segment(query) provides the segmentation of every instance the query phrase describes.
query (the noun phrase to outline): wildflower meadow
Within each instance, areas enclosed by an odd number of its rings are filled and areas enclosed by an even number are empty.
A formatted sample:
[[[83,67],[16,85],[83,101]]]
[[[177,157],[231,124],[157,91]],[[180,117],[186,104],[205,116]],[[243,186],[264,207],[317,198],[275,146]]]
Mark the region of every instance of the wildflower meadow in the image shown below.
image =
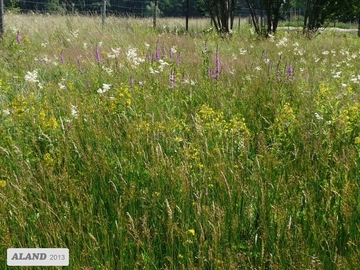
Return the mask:
[[[65,269],[357,269],[360,263],[360,40],[357,36],[328,30],[310,39],[296,31],[279,30],[273,37],[261,40],[245,22],[229,38],[221,38],[209,27],[190,20],[189,33],[175,20],[160,20],[154,30],[151,20],[143,19],[108,17],[103,27],[100,17],[5,14],[6,30],[0,46],[0,269],[8,269],[5,252],[9,248],[69,248],[70,264]],[[26,267],[11,267],[11,269],[31,269]],[[38,269],[61,269],[54,267],[42,267]]]

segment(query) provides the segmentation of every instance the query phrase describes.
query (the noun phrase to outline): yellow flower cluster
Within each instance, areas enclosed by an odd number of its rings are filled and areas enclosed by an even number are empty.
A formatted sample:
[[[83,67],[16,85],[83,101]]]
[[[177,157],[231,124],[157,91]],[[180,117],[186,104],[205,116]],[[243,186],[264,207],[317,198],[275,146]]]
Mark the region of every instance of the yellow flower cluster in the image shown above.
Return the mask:
[[[115,96],[113,96],[110,100],[109,109],[111,113],[112,114],[116,114],[124,110],[124,107],[132,105],[131,104],[131,95],[128,88],[120,88],[117,92]]]
[[[48,117],[44,109],[41,109],[40,113],[39,114],[38,120],[41,127],[44,131],[55,130],[59,127],[59,125],[55,117],[53,116]]]
[[[207,105],[205,104],[201,106],[198,115],[195,116],[196,124],[198,130],[206,129],[210,129],[214,131],[217,131],[222,134],[226,134],[230,133],[245,136],[249,136],[250,132],[245,122],[245,119],[242,117],[235,116],[228,121],[224,119],[224,112],[217,112]]]
[[[286,102],[281,109],[275,119],[275,125],[280,129],[289,128],[293,126],[293,125],[297,123],[296,117],[294,112],[290,104],[291,103]]]
[[[53,167],[55,163],[54,159],[52,158],[50,153],[46,153],[43,158],[45,165],[49,167]]]

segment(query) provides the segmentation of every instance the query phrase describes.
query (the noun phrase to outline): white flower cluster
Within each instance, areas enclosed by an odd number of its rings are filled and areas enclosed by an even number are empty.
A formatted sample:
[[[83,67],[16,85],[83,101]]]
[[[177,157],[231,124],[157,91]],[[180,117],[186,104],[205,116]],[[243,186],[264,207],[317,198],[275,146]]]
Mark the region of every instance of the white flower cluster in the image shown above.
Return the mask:
[[[138,56],[137,49],[135,48],[130,48],[126,53],[127,59],[132,63],[132,67],[135,68],[141,63],[145,61],[145,59]]]
[[[104,83],[102,88],[100,88],[97,90],[97,94],[98,93],[101,95],[109,91],[111,86],[111,84],[106,84]]]
[[[150,73],[153,74],[154,74],[158,73],[163,72],[164,68],[164,67],[169,65],[170,64],[166,62],[161,59],[159,59],[158,62],[159,64],[158,69],[154,69],[153,67],[148,68],[150,69]]]

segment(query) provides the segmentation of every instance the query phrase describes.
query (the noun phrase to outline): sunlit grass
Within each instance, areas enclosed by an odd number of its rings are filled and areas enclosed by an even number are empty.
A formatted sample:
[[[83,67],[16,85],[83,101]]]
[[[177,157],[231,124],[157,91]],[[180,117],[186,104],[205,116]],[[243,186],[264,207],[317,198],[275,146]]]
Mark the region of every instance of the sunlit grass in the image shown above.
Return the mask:
[[[355,269],[359,263],[359,214],[360,88],[360,40],[354,35],[326,32],[310,40],[297,33],[279,31],[274,38],[261,41],[245,23],[228,39],[219,38],[209,24],[194,23],[188,35],[175,20],[167,23],[160,20],[157,29],[153,30],[151,20],[108,18],[103,28],[100,18],[75,16],[7,15],[6,33],[0,47],[0,118],[0,239],[2,267],[6,269],[6,249],[12,247],[68,247],[71,255],[69,269],[289,269]]]

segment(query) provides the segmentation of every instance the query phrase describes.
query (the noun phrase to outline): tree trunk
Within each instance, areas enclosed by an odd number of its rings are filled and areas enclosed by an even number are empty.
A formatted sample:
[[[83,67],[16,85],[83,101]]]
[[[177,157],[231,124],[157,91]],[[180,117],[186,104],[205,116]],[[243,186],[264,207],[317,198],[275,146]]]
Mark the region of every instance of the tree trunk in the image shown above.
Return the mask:
[[[256,19],[256,14],[252,6],[249,1],[250,0],[246,0],[246,2],[248,6],[251,16],[256,33],[259,35],[261,34],[260,31],[258,23]]]
[[[358,21],[358,37],[360,37],[360,16],[359,14]]]

